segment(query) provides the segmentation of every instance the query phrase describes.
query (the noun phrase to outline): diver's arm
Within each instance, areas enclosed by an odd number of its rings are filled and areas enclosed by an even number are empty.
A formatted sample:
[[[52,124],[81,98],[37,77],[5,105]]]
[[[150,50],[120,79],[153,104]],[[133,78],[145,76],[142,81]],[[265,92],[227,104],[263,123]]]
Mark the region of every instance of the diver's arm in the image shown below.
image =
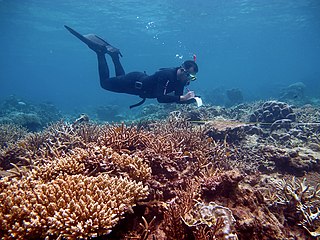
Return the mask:
[[[180,96],[165,95],[161,95],[157,97],[157,101],[160,103],[169,103],[180,102]]]
[[[193,91],[190,91],[184,95],[162,95],[157,97],[158,102],[161,103],[172,103],[187,104],[192,103],[196,100],[194,99],[195,95]]]

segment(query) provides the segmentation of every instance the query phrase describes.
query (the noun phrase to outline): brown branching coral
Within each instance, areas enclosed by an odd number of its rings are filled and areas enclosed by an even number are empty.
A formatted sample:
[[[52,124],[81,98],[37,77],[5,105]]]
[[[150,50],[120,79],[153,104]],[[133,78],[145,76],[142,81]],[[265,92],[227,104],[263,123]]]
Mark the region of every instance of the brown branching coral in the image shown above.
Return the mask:
[[[127,176],[134,180],[141,181],[149,179],[151,175],[151,167],[143,159],[137,156],[131,156],[127,154],[119,154],[110,148],[94,146],[95,145],[88,145],[87,149],[77,148],[73,149],[70,153],[62,157],[54,159],[44,164],[34,166],[33,173],[38,178],[48,181],[53,179],[60,174],[66,173],[69,175],[81,174],[86,175],[96,175],[100,172],[106,172],[115,176]]]
[[[198,180],[193,181],[187,180],[186,183],[186,187],[183,189],[176,189],[176,198],[172,200],[165,204],[164,219],[163,231],[166,233],[167,239],[188,239],[188,234],[186,230],[186,227],[184,223],[182,218],[185,214],[191,210],[194,204],[195,199],[199,198],[200,185]]]
[[[271,179],[271,184],[272,186],[266,194],[266,198],[270,205],[270,206],[275,208],[284,212],[285,217],[294,223],[295,222],[302,226],[313,236],[320,237],[320,230],[319,232],[320,225],[320,212],[319,208],[320,204],[320,186],[319,182],[316,186],[307,185],[306,178],[300,180],[294,177],[290,180],[292,181],[283,179]],[[269,192],[273,190],[273,193]]]
[[[122,123],[121,125],[109,126],[111,125],[106,125],[101,129],[101,133],[100,137],[97,141],[100,146],[104,146],[109,147],[119,152],[128,152],[137,150],[137,149],[141,150],[145,149],[146,145],[148,145],[150,133],[141,130],[134,126],[128,127]]]
[[[1,228],[0,233],[6,238],[23,239],[33,237],[42,237],[49,236],[62,237],[67,239],[84,238],[92,237],[109,233],[122,217],[124,213],[130,211],[137,201],[146,197],[148,193],[148,189],[141,184],[121,177],[113,177],[106,175],[100,175],[96,177],[91,177],[80,175],[60,175],[55,179],[46,183],[41,180],[34,180],[30,176],[19,180],[15,179],[10,180],[6,178],[0,181],[0,187],[1,191],[0,198],[0,222]]]
[[[1,150],[0,155],[0,166],[4,169],[8,169],[13,167],[9,163],[12,163],[19,165],[32,165],[37,162],[46,162],[52,159],[61,157],[68,153],[73,149],[77,147],[84,147],[85,145],[81,137],[76,134],[78,133],[74,131],[72,125],[60,122],[52,125],[42,132],[38,133],[31,133],[27,134],[24,138],[19,140],[15,145],[11,145],[7,148]]]
[[[58,158],[41,165],[35,165],[32,170],[33,178],[38,179],[40,179],[46,182],[53,180],[57,177],[62,174],[66,174],[71,175],[81,174],[85,175],[86,169],[85,163],[84,162],[79,155],[73,154],[75,155],[67,155],[64,157]]]
[[[30,135],[18,144],[18,148],[24,152],[19,155],[26,156],[32,161],[32,171],[25,171],[25,174],[20,174],[20,168],[14,165],[18,169],[16,175],[20,178],[2,178],[1,183],[1,200],[0,209],[2,218],[0,232],[4,236],[16,238],[26,238],[51,236],[69,238],[86,238],[109,233],[125,212],[131,211],[137,200],[145,198],[148,194],[147,188],[133,180],[147,180],[151,175],[151,170],[147,162],[137,156],[120,152],[120,154],[105,146],[100,146],[94,142],[97,138],[88,138],[87,134],[93,129],[87,126],[83,131],[76,129],[71,125],[59,123],[50,127],[42,133]],[[100,176],[99,172],[107,172]],[[87,137],[84,141],[82,136]]]
[[[132,180],[133,179],[141,181],[145,180],[151,177],[151,169],[149,165],[141,158],[137,156],[131,156],[125,153],[121,155],[116,152],[115,152],[110,148],[109,148],[105,150],[110,157],[112,162],[113,163],[119,167],[122,171],[128,173],[128,174]]]
[[[32,164],[32,160],[28,155],[28,151],[25,149],[18,146],[11,145],[10,147],[2,149],[0,149],[0,168],[7,170],[13,167],[12,163],[13,164],[25,165],[26,166]]]
[[[1,123],[0,126],[0,148],[7,146],[14,143],[25,136],[27,134],[27,130],[21,126],[9,123]]]

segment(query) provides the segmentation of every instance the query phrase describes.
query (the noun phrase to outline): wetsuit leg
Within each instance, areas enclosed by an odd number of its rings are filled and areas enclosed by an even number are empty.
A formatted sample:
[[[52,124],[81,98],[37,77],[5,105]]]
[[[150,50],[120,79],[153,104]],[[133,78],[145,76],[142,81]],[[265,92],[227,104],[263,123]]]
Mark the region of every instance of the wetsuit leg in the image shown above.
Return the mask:
[[[118,54],[109,54],[113,61],[115,69],[116,77],[111,77],[110,79],[110,74],[108,65],[104,53],[97,53],[100,84],[103,89],[108,90],[113,92],[133,94],[134,95],[142,95],[143,91],[140,86],[136,84],[137,81],[141,83],[146,76],[146,74],[141,72],[132,72],[125,74],[124,70],[120,62]]]
[[[108,65],[106,61],[105,54],[101,53],[99,53],[97,54],[98,62],[98,67],[100,82],[101,87],[105,89],[106,89],[106,82],[108,81],[110,73],[109,74],[109,69]]]
[[[109,54],[111,57],[114,64],[115,72],[116,76],[126,75],[125,74],[125,72],[123,68],[119,58],[119,54],[116,52],[117,53],[113,53]]]
[[[98,63],[98,67],[100,82],[101,87],[107,90],[110,90],[110,84],[108,84],[108,82],[110,79],[110,74],[109,69],[105,56],[105,54],[101,53],[97,53]],[[117,53],[115,54],[110,54],[111,57],[114,64],[116,76],[121,76],[125,75],[125,72],[121,64],[119,59],[119,55]]]

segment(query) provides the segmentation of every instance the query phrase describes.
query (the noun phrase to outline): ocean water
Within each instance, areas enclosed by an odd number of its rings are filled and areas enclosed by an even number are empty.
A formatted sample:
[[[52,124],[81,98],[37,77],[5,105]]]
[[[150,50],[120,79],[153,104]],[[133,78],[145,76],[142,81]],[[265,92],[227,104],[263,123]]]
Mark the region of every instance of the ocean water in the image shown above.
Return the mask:
[[[308,95],[320,98],[320,0],[214,0],[192,1],[160,0],[148,1],[126,0],[58,0],[54,1],[42,0],[0,0],[0,100],[12,95],[34,102],[51,102],[59,108],[67,111],[75,109],[111,104],[125,107],[140,100],[137,96],[112,93],[100,88],[95,54],[81,42],[69,33],[63,26],[67,25],[84,34],[94,33],[107,40],[120,49],[124,56],[122,62],[126,71],[146,71],[149,75],[162,67],[175,67],[196,54],[199,67],[198,80],[189,87],[200,94],[211,89],[240,88],[247,101],[274,98],[279,94],[280,89],[297,82],[304,82]]]

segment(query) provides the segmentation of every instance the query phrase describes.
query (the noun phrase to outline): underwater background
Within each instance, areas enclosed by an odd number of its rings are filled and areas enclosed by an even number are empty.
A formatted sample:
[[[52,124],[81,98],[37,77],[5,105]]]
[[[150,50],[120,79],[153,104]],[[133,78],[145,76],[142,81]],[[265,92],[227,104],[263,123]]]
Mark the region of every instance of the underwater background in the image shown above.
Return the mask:
[[[12,95],[36,103],[49,102],[66,112],[80,112],[90,108],[102,105],[116,105],[126,110],[128,106],[140,100],[135,96],[107,92],[99,86],[96,56],[88,47],[69,33],[62,25],[68,25],[83,34],[94,33],[107,40],[120,49],[124,57],[121,59],[126,71],[146,71],[149,75],[162,67],[175,67],[196,54],[199,67],[198,80],[189,87],[203,97],[205,101],[223,105],[222,96],[218,94],[228,89],[240,89],[245,101],[276,98],[281,94],[281,89],[296,83],[304,83],[306,95],[316,99],[320,98],[320,0],[271,0],[267,1],[239,0],[176,1],[172,0],[151,1],[119,0],[110,1],[96,0],[85,1],[79,0],[50,1],[46,0],[0,0],[0,101]],[[211,100],[205,98],[209,93]],[[112,71],[113,66],[109,64]]]
[[[60,239],[161,240],[249,240],[320,239],[320,0],[242,0],[172,1],[96,0],[80,1],[0,0],[0,239]],[[95,53],[64,29],[65,24],[83,34],[94,33],[121,49],[122,61],[126,71],[146,71],[149,75],[164,67],[178,67],[182,62],[195,56],[199,68],[198,79],[189,86],[205,102],[200,108],[195,104],[160,104],[149,98],[144,105],[132,109],[128,106],[141,101],[139,97],[105,91],[100,86]]]

